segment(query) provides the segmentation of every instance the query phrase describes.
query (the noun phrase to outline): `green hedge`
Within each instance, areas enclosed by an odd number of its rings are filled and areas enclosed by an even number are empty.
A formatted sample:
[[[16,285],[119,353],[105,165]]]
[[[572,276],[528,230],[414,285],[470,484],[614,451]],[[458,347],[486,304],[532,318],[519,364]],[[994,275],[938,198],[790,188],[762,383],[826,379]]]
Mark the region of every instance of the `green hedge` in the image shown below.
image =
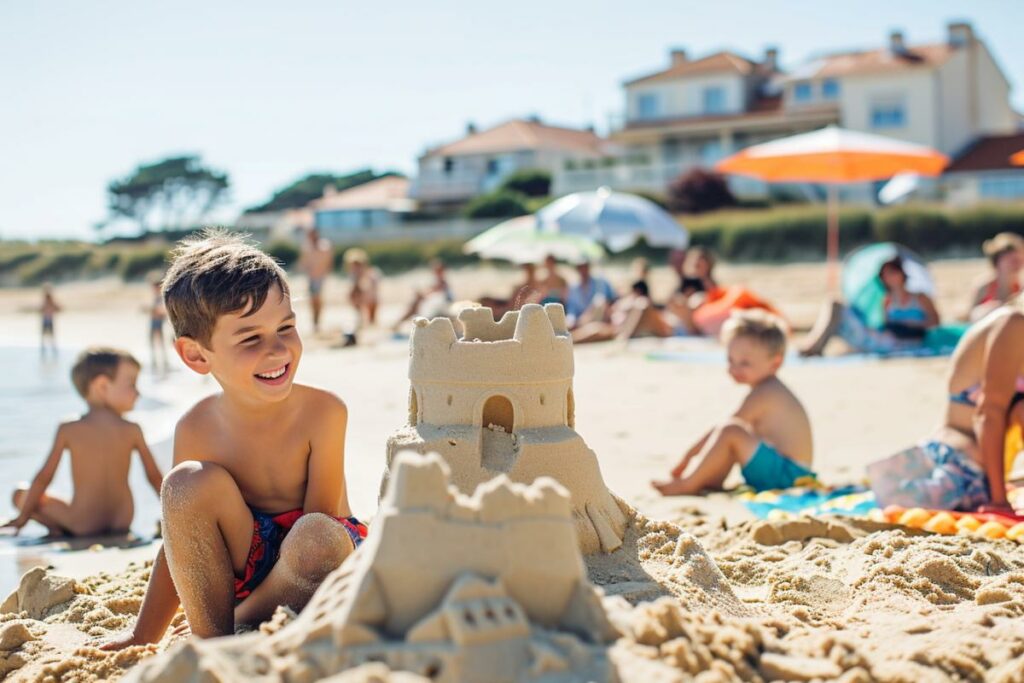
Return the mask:
[[[17,270],[18,278],[24,285],[37,285],[45,282],[72,278],[80,275],[91,256],[91,251],[80,250],[46,253],[37,258],[25,263]]]

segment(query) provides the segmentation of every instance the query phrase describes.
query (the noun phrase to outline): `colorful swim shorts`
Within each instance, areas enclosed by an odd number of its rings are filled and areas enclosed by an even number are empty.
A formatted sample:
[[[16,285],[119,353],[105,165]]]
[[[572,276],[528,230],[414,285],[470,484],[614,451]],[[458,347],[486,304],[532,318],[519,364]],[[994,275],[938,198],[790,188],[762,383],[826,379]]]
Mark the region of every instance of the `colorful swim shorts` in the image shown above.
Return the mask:
[[[744,480],[757,491],[788,488],[793,486],[798,479],[806,477],[817,477],[812,471],[778,452],[774,447],[764,442],[760,442],[754,453],[741,470]]]
[[[933,509],[972,511],[991,501],[986,472],[969,455],[941,441],[927,441],[868,466],[868,476],[879,506],[895,505]]]
[[[243,577],[235,579],[235,596],[237,601],[244,599],[264,580],[278,560],[281,546],[290,529],[304,513],[302,508],[274,515],[250,508],[253,515],[253,533]],[[336,518],[342,528],[348,535],[354,546],[358,547],[367,536],[368,528],[355,517]]]

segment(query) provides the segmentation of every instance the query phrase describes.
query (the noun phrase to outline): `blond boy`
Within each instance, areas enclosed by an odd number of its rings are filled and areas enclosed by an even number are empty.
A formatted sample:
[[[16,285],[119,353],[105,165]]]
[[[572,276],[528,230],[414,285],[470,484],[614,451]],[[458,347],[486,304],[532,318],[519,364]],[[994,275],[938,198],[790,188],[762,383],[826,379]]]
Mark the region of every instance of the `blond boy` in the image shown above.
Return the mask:
[[[727,346],[729,373],[736,382],[750,386],[750,391],[737,411],[726,421],[714,427],[688,450],[681,461],[671,472],[671,480],[651,482],[663,495],[694,495],[704,490],[721,488],[733,465],[739,465],[745,481],[757,490],[791,487],[800,477],[814,476],[811,470],[813,451],[810,421],[800,401],[777,376],[785,355],[786,335],[783,325],[776,316],[761,310],[735,312],[723,327],[722,340]],[[696,459],[700,462],[689,475],[685,474],[690,461]]]
[[[3,527],[18,533],[30,519],[45,525],[52,536],[80,536],[125,532],[129,529],[134,513],[134,502],[127,478],[133,451],[138,452],[150,484],[159,493],[162,477],[138,425],[121,417],[132,409],[139,395],[135,385],[141,364],[130,354],[116,348],[89,348],[80,354],[72,369],[71,378],[76,389],[86,402],[88,410],[81,418],[60,424],[50,454],[30,485],[16,487],[12,499],[20,514]],[[70,452],[73,494],[68,502],[47,491],[65,450]]]
[[[164,283],[165,304],[175,333],[174,348],[186,366],[200,374],[213,376],[223,391],[199,402],[178,422],[174,440],[174,467],[166,476],[161,494],[164,540],[133,632],[104,646],[107,650],[160,640],[181,602],[191,633],[202,638],[232,634],[238,626],[255,625],[269,617],[279,604],[300,611],[321,581],[351,553],[366,534],[366,527],[350,515],[344,476],[344,446],[347,417],[346,404],[329,392],[293,383],[302,352],[284,272],[269,256],[235,236],[210,232],[180,245]]]

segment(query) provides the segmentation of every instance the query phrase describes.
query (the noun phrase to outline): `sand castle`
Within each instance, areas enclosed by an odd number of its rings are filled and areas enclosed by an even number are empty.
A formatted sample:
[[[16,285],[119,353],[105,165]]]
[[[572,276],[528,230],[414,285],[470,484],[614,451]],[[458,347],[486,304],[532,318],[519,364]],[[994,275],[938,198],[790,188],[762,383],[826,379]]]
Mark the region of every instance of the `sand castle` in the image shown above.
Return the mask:
[[[579,543],[584,553],[611,552],[621,545],[627,518],[605,485],[594,453],[575,430],[572,344],[561,305],[527,304],[519,311],[508,312],[496,323],[489,308],[471,308],[460,312],[461,338],[449,318],[416,319],[410,345],[409,423],[388,439],[383,491],[396,453],[403,450],[439,453],[451,468],[453,482],[463,494],[501,473],[516,482],[529,483],[542,476],[552,477],[569,490]]]
[[[408,453],[397,456],[388,489],[370,535],[353,559],[331,574],[296,620],[270,636],[252,634],[236,638],[186,642],[133,672],[130,681],[285,680],[294,683],[317,680],[369,662],[384,662],[389,668],[417,673],[436,681],[528,681],[532,680],[597,681],[613,679],[605,650],[617,636],[602,608],[600,596],[589,582],[576,539],[568,493],[554,480],[544,478],[527,487],[500,476],[478,488],[470,498],[449,484],[448,466],[437,455],[424,456]]]

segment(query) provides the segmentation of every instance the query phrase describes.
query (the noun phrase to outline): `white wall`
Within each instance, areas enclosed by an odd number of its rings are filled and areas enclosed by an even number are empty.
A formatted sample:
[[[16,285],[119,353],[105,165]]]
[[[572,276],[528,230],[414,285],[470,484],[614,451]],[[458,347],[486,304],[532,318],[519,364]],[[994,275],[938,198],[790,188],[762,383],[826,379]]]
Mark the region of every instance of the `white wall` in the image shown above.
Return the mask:
[[[706,87],[721,87],[725,94],[725,105],[722,113],[740,113],[746,109],[746,94],[745,79],[738,75],[720,75],[694,76],[667,82],[659,82],[627,86],[626,91],[627,105],[627,121],[640,121],[638,100],[640,95],[651,94],[658,98],[658,109],[656,119],[705,115],[703,96]]]
[[[979,129],[982,134],[1006,134],[1015,132],[1017,125],[1016,115],[1010,103],[1010,89],[998,65],[985,45],[979,42],[976,46],[976,76],[980,95],[979,108]]]
[[[939,124],[939,138],[937,146],[939,150],[951,155],[958,153],[976,137],[975,126],[972,122],[972,86],[969,81],[970,67],[967,49],[958,49],[937,71],[938,100],[941,104],[941,110],[936,114]]]
[[[875,74],[860,76],[847,76],[840,81],[840,122],[843,127],[887,136],[907,141],[940,148],[939,134],[935,113],[935,87],[932,70],[923,68],[886,74]],[[902,127],[874,128],[871,124],[872,103],[890,98],[898,99],[904,103],[905,121]]]

